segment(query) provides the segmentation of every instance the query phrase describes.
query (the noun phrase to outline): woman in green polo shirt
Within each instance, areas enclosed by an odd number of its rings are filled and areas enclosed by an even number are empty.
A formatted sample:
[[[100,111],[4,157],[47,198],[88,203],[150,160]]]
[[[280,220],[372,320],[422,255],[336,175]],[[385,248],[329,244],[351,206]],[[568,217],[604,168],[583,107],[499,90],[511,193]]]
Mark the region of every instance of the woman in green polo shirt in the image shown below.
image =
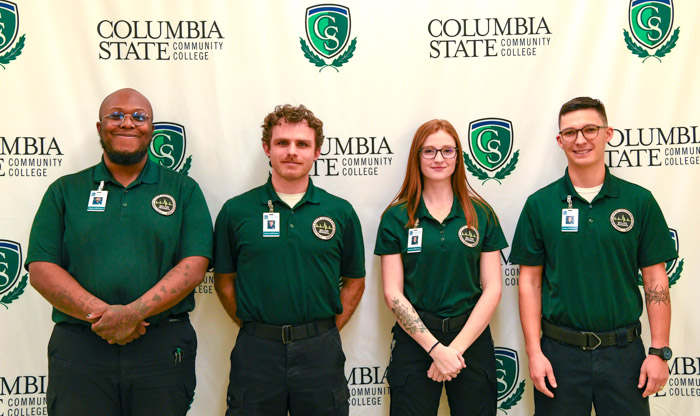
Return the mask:
[[[374,254],[381,255],[385,301],[398,320],[393,329],[392,354],[387,376],[391,389],[391,415],[436,415],[444,382],[452,415],[495,415],[497,391],[494,347],[488,324],[500,300],[501,288],[500,249],[508,246],[493,209],[469,186],[466,177],[462,149],[457,132],[449,122],[442,120],[431,120],[420,126],[414,136],[409,155],[405,179],[398,194],[381,217]]]

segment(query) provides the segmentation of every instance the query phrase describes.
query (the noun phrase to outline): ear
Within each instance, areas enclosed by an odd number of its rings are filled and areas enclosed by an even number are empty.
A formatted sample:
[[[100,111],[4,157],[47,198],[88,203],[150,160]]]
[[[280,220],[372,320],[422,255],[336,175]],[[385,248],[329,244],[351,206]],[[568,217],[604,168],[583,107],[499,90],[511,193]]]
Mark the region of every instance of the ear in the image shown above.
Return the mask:
[[[101,122],[99,121],[97,122],[96,123],[96,127],[98,134],[99,137],[101,130]]]
[[[264,152],[269,159],[270,156],[270,148],[268,144],[263,141],[262,144],[262,145]]]
[[[318,159],[320,156],[321,148],[319,147],[317,147],[314,152],[314,161],[318,160]]]
[[[605,131],[605,135],[604,142],[607,143],[612,139],[614,132],[614,128],[610,126],[608,126]]]
[[[563,143],[561,137],[562,136],[558,134],[556,137],[557,144],[558,144],[560,148],[564,149]]]

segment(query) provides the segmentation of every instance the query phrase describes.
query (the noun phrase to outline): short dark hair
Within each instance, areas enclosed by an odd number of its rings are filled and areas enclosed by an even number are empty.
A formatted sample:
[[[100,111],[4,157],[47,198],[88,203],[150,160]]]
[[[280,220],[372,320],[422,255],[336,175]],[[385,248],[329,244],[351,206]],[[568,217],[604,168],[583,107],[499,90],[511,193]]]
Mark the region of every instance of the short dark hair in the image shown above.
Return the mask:
[[[593,109],[597,111],[601,118],[604,123],[607,124],[607,117],[605,107],[600,100],[587,97],[576,97],[563,104],[560,110],[559,115],[559,124],[562,116],[568,113],[580,110],[589,109]]]
[[[314,116],[313,112],[301,104],[296,107],[289,104],[276,106],[273,112],[269,113],[265,118],[261,126],[263,130],[262,141],[269,146],[273,127],[280,124],[283,120],[289,123],[300,123],[305,121],[307,125],[315,131],[315,148],[317,149],[321,147],[324,138],[323,129],[323,122]]]

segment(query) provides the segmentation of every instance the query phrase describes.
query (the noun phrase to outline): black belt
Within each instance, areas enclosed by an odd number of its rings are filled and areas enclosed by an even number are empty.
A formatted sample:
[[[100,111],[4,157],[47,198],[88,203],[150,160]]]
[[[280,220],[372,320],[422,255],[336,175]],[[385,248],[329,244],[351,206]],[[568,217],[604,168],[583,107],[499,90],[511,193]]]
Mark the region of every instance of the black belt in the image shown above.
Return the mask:
[[[579,331],[566,328],[555,325],[545,320],[542,320],[542,331],[544,335],[555,340],[582,348],[584,350],[594,350],[599,347],[606,347],[616,345],[622,347],[635,340],[641,335],[641,324],[638,322],[630,326],[611,331],[603,332],[599,332]]]
[[[305,324],[295,325],[285,325],[281,326],[269,325],[257,322],[245,322],[242,329],[251,335],[258,337],[272,340],[281,341],[285,344],[304,339],[316,336],[331,329],[336,327],[335,321],[335,317],[325,319]]]
[[[177,314],[168,316],[168,317],[162,319],[156,323],[151,325],[155,326],[153,327],[158,327],[166,325],[177,322],[185,321],[189,320],[189,314],[186,312],[185,312]]]
[[[470,313],[467,313],[453,317],[446,318],[426,311],[417,311],[417,313],[427,328],[436,331],[440,331],[444,333],[458,329],[460,329],[465,325]]]

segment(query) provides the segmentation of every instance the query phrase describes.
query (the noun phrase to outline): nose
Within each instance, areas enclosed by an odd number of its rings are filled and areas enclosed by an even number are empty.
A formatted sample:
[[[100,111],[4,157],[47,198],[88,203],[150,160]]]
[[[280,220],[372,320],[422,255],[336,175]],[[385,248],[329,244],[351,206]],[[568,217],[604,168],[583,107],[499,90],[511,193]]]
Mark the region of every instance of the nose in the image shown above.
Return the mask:
[[[576,138],[574,142],[580,144],[585,144],[587,141],[588,140],[584,137],[583,132],[582,130],[578,130],[576,133]]]
[[[127,113],[128,114],[124,114],[124,116],[120,124],[121,127],[130,128],[134,128],[135,126],[134,121],[133,123],[132,115]]]
[[[438,160],[438,156],[440,159],[439,159],[440,161],[444,161],[444,156],[443,158],[442,151],[440,150],[438,150],[435,156],[435,160],[438,161]]]

